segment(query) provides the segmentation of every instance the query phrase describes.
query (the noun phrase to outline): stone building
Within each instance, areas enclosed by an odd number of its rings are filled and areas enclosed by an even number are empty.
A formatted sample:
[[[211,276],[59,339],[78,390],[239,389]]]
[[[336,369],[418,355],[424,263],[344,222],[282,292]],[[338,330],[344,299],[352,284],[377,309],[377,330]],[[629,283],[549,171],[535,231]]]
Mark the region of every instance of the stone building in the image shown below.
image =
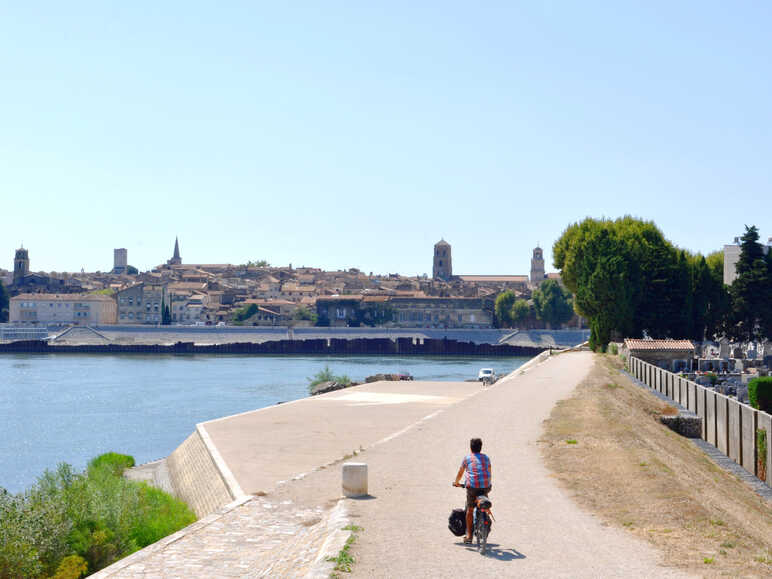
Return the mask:
[[[433,268],[433,279],[449,280],[452,276],[452,266],[451,245],[443,239],[442,239],[434,245]]]
[[[62,324],[88,325],[115,324],[117,311],[116,302],[111,296],[96,294],[61,294],[29,293],[15,296],[10,299],[9,317],[10,323],[55,325]]]
[[[20,285],[20,283],[24,277],[29,274],[29,257],[28,250],[23,248],[16,249],[14,260],[14,266],[13,281],[14,285]]]
[[[538,246],[533,249],[533,253],[531,261],[530,278],[530,282],[533,287],[536,287],[542,283],[546,277],[544,260],[542,248]]]
[[[114,251],[114,261],[113,274],[122,274],[126,272],[127,268],[127,249],[123,248],[115,248]]]
[[[695,346],[690,340],[661,339],[625,339],[621,353],[628,357],[633,356],[649,363],[670,371],[691,370],[693,366],[695,357]]]
[[[161,324],[164,305],[168,305],[166,284],[155,284],[142,282],[121,290],[116,294],[117,304],[118,324]]]
[[[182,265],[179,248],[178,239],[176,236],[173,254],[172,258],[167,261],[167,265]]]

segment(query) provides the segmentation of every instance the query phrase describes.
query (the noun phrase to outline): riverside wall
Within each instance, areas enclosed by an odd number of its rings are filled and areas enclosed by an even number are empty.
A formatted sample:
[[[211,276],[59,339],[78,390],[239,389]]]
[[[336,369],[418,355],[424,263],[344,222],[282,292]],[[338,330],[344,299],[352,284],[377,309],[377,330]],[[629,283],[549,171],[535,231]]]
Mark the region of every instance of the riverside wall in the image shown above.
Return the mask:
[[[673,373],[631,356],[629,360],[629,369],[631,374],[650,388],[659,392],[702,418],[702,439],[714,446],[754,476],[759,476],[759,461],[766,465],[766,484],[772,487],[772,416],[765,412],[758,410]],[[756,435],[757,430],[766,430],[767,447],[765,456],[759,456]]]
[[[29,340],[0,344],[0,353],[24,353],[155,354],[221,354],[274,355],[294,354],[303,355],[338,355],[453,356],[534,356],[547,349],[542,347],[514,346],[506,344],[497,344],[462,342],[450,339],[409,338],[383,338],[282,340],[217,344],[196,344],[192,342],[177,342],[173,344],[115,344],[55,345],[43,340]]]
[[[165,459],[168,475],[174,495],[188,504],[199,518],[206,516],[238,498],[229,487],[226,476],[222,471],[222,466],[218,462],[199,427],[178,447]]]

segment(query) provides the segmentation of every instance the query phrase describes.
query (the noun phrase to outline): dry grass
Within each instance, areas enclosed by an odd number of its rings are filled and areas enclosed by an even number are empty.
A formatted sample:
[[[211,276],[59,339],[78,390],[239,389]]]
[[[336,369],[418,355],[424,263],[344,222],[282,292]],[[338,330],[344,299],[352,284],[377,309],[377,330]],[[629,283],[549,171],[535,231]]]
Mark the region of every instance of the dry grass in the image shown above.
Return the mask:
[[[735,476],[720,469],[692,443],[658,423],[658,415],[677,413],[676,409],[636,386],[618,372],[622,361],[610,355],[598,355],[593,371],[574,393],[573,397],[558,404],[545,424],[543,452],[548,466],[562,483],[571,490],[579,504],[601,517],[607,523],[627,530],[653,544],[664,553],[665,564],[704,575],[772,576],[772,507]]]

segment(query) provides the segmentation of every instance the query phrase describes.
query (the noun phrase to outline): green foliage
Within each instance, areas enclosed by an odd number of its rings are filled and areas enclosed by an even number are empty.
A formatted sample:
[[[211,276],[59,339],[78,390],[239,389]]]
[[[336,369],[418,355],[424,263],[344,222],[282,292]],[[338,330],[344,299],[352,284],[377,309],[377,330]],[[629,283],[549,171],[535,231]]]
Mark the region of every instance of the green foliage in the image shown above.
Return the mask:
[[[740,255],[736,267],[737,277],[730,287],[731,309],[727,326],[727,335],[737,341],[761,341],[765,338],[772,337],[772,300],[768,297],[772,295],[772,256],[765,256],[763,247],[758,241],[759,237],[757,227],[746,227],[746,231],[742,238]]]
[[[136,275],[140,272],[138,270],[135,266],[129,265],[127,265],[126,269],[126,273],[129,275]]]
[[[233,318],[233,322],[242,322],[246,320],[254,315],[258,312],[258,306],[253,303],[238,309],[234,311]]]
[[[295,311],[293,315],[293,319],[297,320],[301,320],[310,321],[314,324],[316,324],[318,317],[317,313],[312,311],[308,308],[304,306],[299,306]]]
[[[251,260],[244,264],[241,264],[240,268],[241,267],[247,268],[252,267],[261,268],[266,267],[270,267],[270,264],[267,260],[261,259],[253,261]]]
[[[88,465],[88,471],[94,471],[100,469],[107,469],[115,476],[121,476],[124,470],[135,466],[135,461],[132,456],[113,452],[109,452],[98,456],[91,460]]]
[[[563,324],[569,321],[573,316],[573,304],[570,293],[566,292],[558,282],[552,279],[548,279],[541,283],[538,289],[533,292],[533,299],[536,312],[539,319],[550,324],[553,329],[559,328]]]
[[[78,579],[82,576],[87,573],[88,565],[85,559],[77,555],[71,555],[62,559],[52,579]]]
[[[722,280],[722,270],[713,255],[709,262],[699,255],[691,255],[674,247],[654,224],[627,216],[616,220],[600,220],[589,218],[569,226],[555,243],[553,250],[555,266],[561,269],[563,282],[574,295],[574,310],[588,319],[591,331],[590,347],[603,349],[612,337],[639,336],[645,332],[656,338],[670,337],[700,339],[719,333],[725,317],[728,299]]]
[[[125,468],[134,464],[132,456],[109,453],[93,459],[84,473],[75,473],[69,465],[62,463],[53,471],[46,471],[34,486],[22,494],[12,495],[0,489],[0,577],[38,577],[43,575],[64,578],[77,578],[89,569],[94,572],[194,521],[196,517],[184,504],[159,490],[149,487],[144,483],[124,479],[121,474]]]
[[[512,324],[511,311],[516,299],[515,294],[510,290],[506,290],[498,295],[495,300],[495,304],[494,309],[497,322],[499,327],[511,327]]]
[[[351,379],[346,375],[335,375],[329,366],[325,365],[324,369],[321,370],[312,377],[308,378],[309,382],[309,391],[313,389],[317,385],[324,382],[336,382],[342,385],[347,386],[351,384]]]
[[[170,325],[172,321],[172,318],[169,304],[164,304],[162,311],[162,325]]]
[[[7,292],[4,286],[0,280],[0,323],[7,322],[9,317],[9,297]]]
[[[618,347],[616,343],[610,343],[608,349],[608,353],[609,353],[613,355],[618,355]]]
[[[106,289],[94,290],[88,293],[94,295],[106,295],[111,296],[115,294],[116,293],[114,289],[110,288],[104,288]]]
[[[758,377],[751,379],[748,383],[748,394],[750,405],[755,408],[768,413],[772,412],[772,376],[767,376],[763,377]]]
[[[757,429],[756,434],[756,440],[758,463],[758,478],[765,481],[767,480],[767,471],[766,467],[767,461],[767,431],[763,429]]]
[[[522,324],[532,313],[532,308],[528,301],[524,299],[517,299],[512,306],[510,314],[511,319],[514,325]]]

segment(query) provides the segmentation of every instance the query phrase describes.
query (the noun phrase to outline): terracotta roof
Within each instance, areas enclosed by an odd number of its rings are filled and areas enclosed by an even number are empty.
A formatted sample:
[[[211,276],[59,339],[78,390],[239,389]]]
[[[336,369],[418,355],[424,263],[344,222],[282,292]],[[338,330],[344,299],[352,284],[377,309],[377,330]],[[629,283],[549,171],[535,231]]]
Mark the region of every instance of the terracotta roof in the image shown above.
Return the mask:
[[[664,351],[694,351],[695,348],[692,342],[688,340],[662,339],[654,339],[650,340],[638,339],[625,339],[624,342],[627,349],[631,351],[636,350],[640,350],[653,351],[657,350]]]

